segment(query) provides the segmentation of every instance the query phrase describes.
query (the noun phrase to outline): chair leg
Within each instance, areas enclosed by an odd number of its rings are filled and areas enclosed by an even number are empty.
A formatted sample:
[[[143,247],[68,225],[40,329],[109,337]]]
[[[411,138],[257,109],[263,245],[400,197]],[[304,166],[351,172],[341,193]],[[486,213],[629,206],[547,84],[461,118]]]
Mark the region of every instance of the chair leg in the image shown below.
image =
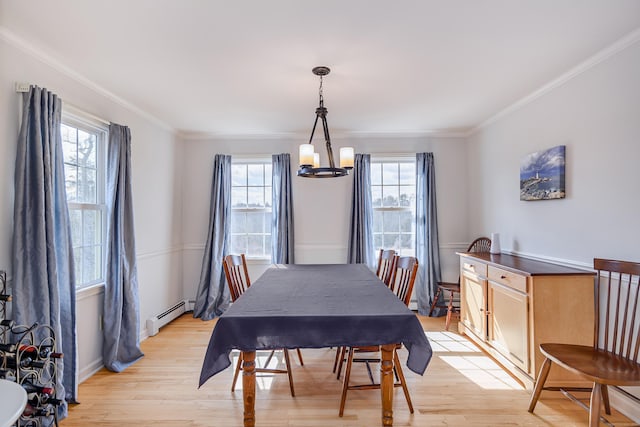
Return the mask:
[[[337,371],[337,376],[335,377],[339,380],[340,379],[342,366],[344,362],[346,352],[351,350],[347,350],[347,348],[343,346],[342,348],[341,346],[339,353],[340,353]]]
[[[239,353],[238,361],[236,366],[234,375],[232,383],[231,391],[233,392],[235,391],[235,387],[237,380],[243,361],[242,352]]]
[[[453,305],[454,293],[450,291],[449,296],[449,300],[448,304],[447,311],[445,326],[445,330],[448,331],[450,325],[452,313],[453,311]]]
[[[601,389],[602,399],[604,404],[605,412],[607,415],[611,415],[611,410],[609,398],[608,389],[606,384],[601,384]]]
[[[397,351],[394,351],[394,367],[398,376],[410,411],[413,415],[414,410],[407,386],[398,355],[397,356]]]
[[[530,402],[528,412],[533,412],[542,391],[551,367],[552,363],[550,359],[545,358],[540,370]]]
[[[589,424],[590,427],[598,427],[600,422],[600,410],[602,394],[602,389],[599,383],[594,383],[591,395],[590,403]]]
[[[287,372],[290,388],[292,398],[293,397],[295,397],[294,385],[293,382],[292,372],[289,353],[287,349],[285,349],[287,348],[283,349],[285,361]]]
[[[342,347],[337,347],[336,349],[336,353],[332,372],[335,373],[337,368],[338,362],[340,355]]]
[[[273,357],[275,352],[275,350],[271,350],[271,351],[266,361],[265,360],[264,368],[269,368],[269,364]]]
[[[434,297],[434,299],[431,305],[430,310],[428,316],[431,316],[435,308],[440,295],[441,295],[442,289],[440,288],[439,287]]]
[[[302,359],[302,354],[299,348],[296,349],[299,361],[301,366],[304,366],[303,357]]]
[[[343,385],[341,399],[339,412],[339,416],[342,417],[344,412],[344,409],[346,401],[346,397],[348,389],[350,376],[353,360],[353,355],[354,353],[350,347],[349,352],[348,359],[346,364],[345,373],[343,380]]]

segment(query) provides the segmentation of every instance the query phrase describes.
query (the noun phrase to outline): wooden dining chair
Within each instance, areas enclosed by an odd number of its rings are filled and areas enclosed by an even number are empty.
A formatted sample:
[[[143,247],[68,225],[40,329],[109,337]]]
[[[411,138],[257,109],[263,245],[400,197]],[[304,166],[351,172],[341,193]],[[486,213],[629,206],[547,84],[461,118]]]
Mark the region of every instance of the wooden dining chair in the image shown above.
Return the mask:
[[[438,288],[430,308],[429,315],[430,317],[436,308],[446,308],[447,310],[445,325],[445,330],[448,330],[450,325],[451,319],[453,313],[459,313],[459,306],[454,304],[456,297],[459,301],[460,289],[460,278],[458,277],[458,282],[438,282]],[[484,237],[479,237],[472,242],[468,247],[466,252],[489,252],[491,245],[491,239]],[[448,292],[449,297],[447,305],[438,305],[438,301],[443,295],[444,291]]]
[[[380,280],[381,280],[388,286],[390,285],[394,270],[396,257],[396,252],[392,249],[380,249],[380,253],[377,266],[376,274]]]
[[[533,412],[543,390],[559,390],[589,411],[589,426],[596,427],[600,423],[601,402],[607,415],[611,414],[607,386],[640,386],[640,338],[637,331],[640,327],[639,300],[640,263],[601,259],[594,259],[594,268],[597,272],[595,284],[595,322],[593,346],[551,343],[541,343],[539,348],[545,359],[541,367],[530,402],[528,411]],[[573,387],[545,387],[545,383],[553,363],[578,375],[592,383],[592,387],[584,389]],[[591,391],[589,406],[577,400],[569,391]]]
[[[380,363],[381,359],[379,355],[381,350],[379,346],[365,346],[363,347],[350,347],[342,351],[348,353],[346,364],[340,405],[339,416],[343,416],[346,399],[348,390],[381,389],[380,383],[375,383],[371,370],[370,363]],[[404,304],[408,306],[417,275],[418,267],[418,260],[414,257],[400,257],[396,256],[395,265],[391,281],[391,285],[389,287]],[[393,387],[402,387],[410,412],[414,412],[413,406],[397,352],[401,348],[401,344],[396,344],[393,356],[393,368],[396,379]],[[354,362],[362,362],[366,364],[369,377],[371,383],[366,384],[350,385],[351,370]],[[362,353],[378,353],[377,357],[355,357],[355,354],[360,354]],[[344,353],[341,359],[344,360]]]
[[[251,286],[251,282],[248,272],[245,255],[242,254],[238,255],[228,255],[223,258],[223,267],[226,279],[231,296],[231,300],[234,302]],[[292,397],[295,397],[294,387],[289,352],[286,348],[281,351],[283,351],[285,361],[286,369],[281,369],[267,368],[276,350],[271,351],[264,365],[264,368],[256,367],[255,373],[280,373],[288,375],[290,389]],[[239,373],[242,368],[243,358],[241,353],[235,369],[231,390],[235,392],[235,387]],[[304,365],[300,350],[296,348],[301,365]]]

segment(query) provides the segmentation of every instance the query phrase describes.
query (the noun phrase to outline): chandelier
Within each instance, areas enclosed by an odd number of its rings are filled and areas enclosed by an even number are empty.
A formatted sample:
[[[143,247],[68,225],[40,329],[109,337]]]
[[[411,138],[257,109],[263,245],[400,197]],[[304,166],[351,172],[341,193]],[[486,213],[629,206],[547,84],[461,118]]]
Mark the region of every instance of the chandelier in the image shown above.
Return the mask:
[[[323,76],[329,75],[330,69],[324,65],[313,68],[312,72],[316,75],[320,77],[319,96],[319,105],[316,109],[316,116],[309,141],[308,143],[300,145],[299,150],[299,155],[300,167],[297,173],[297,176],[313,178],[328,178],[339,177],[348,175],[354,164],[354,149],[351,147],[344,147],[340,148],[340,167],[336,167],[334,159],[326,116],[328,110],[324,107],[323,94]],[[318,119],[321,119],[323,129],[326,148],[329,161],[329,167],[320,167],[319,157],[319,153],[315,153],[312,142]]]

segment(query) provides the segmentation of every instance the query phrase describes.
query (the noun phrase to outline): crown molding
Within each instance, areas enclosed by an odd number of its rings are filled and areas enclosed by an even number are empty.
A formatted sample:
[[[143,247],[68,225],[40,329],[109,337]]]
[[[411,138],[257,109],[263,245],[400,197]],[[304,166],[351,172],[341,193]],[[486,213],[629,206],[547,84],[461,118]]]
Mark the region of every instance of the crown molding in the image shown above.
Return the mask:
[[[640,28],[638,28],[597,53],[560,76],[546,84],[502,110],[492,116],[480,124],[472,128],[466,135],[467,137],[471,136],[482,129],[496,122],[506,116],[516,111],[556,88],[564,84],[618,53],[640,41]]]
[[[351,140],[374,139],[405,138],[466,138],[469,134],[469,130],[450,129],[452,130],[414,131],[384,132],[352,131],[331,131],[331,141]],[[307,142],[308,134],[300,132],[285,132],[238,134],[226,134],[210,132],[177,131],[175,136],[184,141],[228,140],[281,140],[286,139],[294,141],[300,141]]]
[[[175,129],[165,122],[101,86],[68,67],[59,61],[15,34],[4,26],[0,24],[0,38],[9,44],[31,56],[41,62],[49,66],[80,84],[125,108],[147,119],[165,130],[175,133]]]

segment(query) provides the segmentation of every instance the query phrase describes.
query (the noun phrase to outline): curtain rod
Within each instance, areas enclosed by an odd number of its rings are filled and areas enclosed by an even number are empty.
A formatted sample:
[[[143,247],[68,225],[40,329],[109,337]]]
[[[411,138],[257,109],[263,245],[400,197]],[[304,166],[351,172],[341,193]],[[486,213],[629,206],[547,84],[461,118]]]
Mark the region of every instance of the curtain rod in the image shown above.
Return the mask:
[[[63,107],[69,110],[72,115],[78,115],[83,116],[107,126],[111,124],[111,121],[102,118],[92,114],[79,107],[67,102],[62,101]],[[22,82],[16,82],[15,89],[17,93],[22,93],[29,92],[31,84]]]

